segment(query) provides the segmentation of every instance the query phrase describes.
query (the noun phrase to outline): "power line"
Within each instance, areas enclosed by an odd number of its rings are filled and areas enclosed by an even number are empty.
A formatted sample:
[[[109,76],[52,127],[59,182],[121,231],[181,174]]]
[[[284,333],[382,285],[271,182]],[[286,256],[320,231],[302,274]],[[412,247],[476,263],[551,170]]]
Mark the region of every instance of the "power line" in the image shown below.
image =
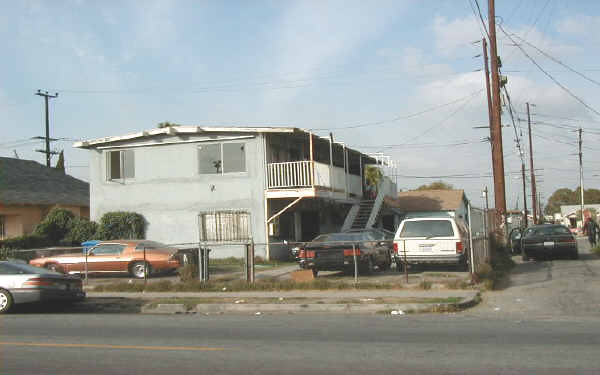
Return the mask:
[[[390,119],[372,122],[363,123],[355,125],[342,126],[338,127],[320,128],[313,128],[309,130],[334,130],[353,129],[373,126],[382,125],[388,123],[395,122],[400,120],[404,120],[419,116],[451,105],[462,101],[466,99],[471,99],[475,95],[483,91],[483,89],[481,89],[464,97],[439,105],[428,108],[418,112],[407,115],[400,115]]]
[[[556,84],[562,89],[588,109],[600,117],[600,112],[599,112],[573,93],[539,65],[523,48],[523,47],[514,40],[504,29],[500,24],[499,26],[502,31],[527,58],[541,71]]]

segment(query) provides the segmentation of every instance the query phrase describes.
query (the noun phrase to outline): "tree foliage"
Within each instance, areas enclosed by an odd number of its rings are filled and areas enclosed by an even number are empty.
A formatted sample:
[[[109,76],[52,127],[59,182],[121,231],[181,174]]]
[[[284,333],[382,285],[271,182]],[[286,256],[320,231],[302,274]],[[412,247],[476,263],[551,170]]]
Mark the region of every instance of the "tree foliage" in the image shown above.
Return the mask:
[[[368,165],[365,171],[365,179],[368,186],[373,188],[377,191],[377,187],[383,178],[383,173],[379,167]]]
[[[36,227],[34,230],[34,234],[48,239],[51,243],[56,244],[62,239],[64,238],[71,228],[74,215],[71,211],[60,208],[53,208],[46,216]]]
[[[552,215],[556,213],[560,213],[560,205],[576,205],[581,203],[580,192],[580,187],[578,187],[574,190],[567,188],[562,188],[558,189],[552,194],[548,200],[544,210],[545,214]],[[600,204],[600,190],[596,189],[584,189],[584,204]]]
[[[429,184],[421,185],[415,190],[454,190],[454,186],[448,183],[446,183],[440,180],[441,181],[435,181]]]
[[[145,233],[145,220],[143,216],[139,214],[131,212],[107,212],[102,217],[100,221],[96,237],[101,240],[128,239],[144,239]]]
[[[68,244],[77,246],[81,244],[82,242],[97,238],[98,224],[85,218],[76,217],[72,222],[72,225],[70,230],[64,238],[63,242]]]

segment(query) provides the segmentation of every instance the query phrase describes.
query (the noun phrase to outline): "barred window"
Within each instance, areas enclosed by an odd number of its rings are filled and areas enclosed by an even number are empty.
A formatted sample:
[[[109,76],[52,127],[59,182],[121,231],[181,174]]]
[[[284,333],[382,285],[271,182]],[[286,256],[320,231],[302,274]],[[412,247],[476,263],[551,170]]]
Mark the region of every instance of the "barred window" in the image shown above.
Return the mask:
[[[247,241],[251,238],[250,229],[250,213],[241,211],[218,211],[212,212],[201,213],[199,217],[200,233],[200,241],[205,242],[232,242]]]

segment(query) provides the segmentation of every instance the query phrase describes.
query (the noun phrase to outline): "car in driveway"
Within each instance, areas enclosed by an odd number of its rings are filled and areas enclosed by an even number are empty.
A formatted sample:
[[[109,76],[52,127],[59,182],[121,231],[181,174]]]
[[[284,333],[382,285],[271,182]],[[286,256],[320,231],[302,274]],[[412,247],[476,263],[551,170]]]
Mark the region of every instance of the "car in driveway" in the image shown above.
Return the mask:
[[[176,248],[169,247],[159,242],[144,240],[112,240],[110,241],[102,241],[90,249],[87,254],[77,253],[35,258],[30,261],[31,265],[67,274],[81,274],[87,272],[92,274],[107,273],[116,273],[127,274],[137,278],[142,278],[157,273],[174,271],[183,264],[181,257],[185,255]]]
[[[405,263],[412,265],[419,264],[444,264],[458,266],[466,272],[469,266],[469,240],[468,229],[464,221],[448,216],[441,217],[431,217],[409,218],[402,221],[395,235],[393,245],[395,262],[399,271],[403,270]]]
[[[579,256],[576,238],[566,226],[555,224],[544,224],[532,226],[524,230],[521,240],[522,258],[525,262],[532,258],[538,259],[543,258],[550,258],[558,256],[567,257],[571,259],[578,259]]]
[[[66,302],[75,302],[83,300],[86,296],[82,289],[82,280],[76,277],[65,275],[42,268],[36,267],[22,263],[7,261],[0,261],[0,314],[9,311],[13,305],[25,303],[44,302],[53,302],[57,301]]]
[[[311,269],[316,277],[319,271],[339,271],[354,272],[354,259],[356,255],[356,264],[360,273],[372,273],[377,266],[379,270],[386,270],[390,268],[392,262],[391,255],[393,233],[384,230],[374,229],[367,229],[336,233],[321,234],[312,241],[301,247],[298,253],[298,262],[300,267],[304,269]]]

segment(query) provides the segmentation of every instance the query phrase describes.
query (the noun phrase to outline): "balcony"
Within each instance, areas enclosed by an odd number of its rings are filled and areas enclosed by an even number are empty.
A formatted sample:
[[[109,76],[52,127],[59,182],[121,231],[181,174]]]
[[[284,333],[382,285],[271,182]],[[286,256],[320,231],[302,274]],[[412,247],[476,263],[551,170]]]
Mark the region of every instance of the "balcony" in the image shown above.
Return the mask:
[[[267,164],[267,195],[274,198],[279,197],[319,196],[344,197],[351,195],[357,197],[362,197],[362,188],[361,177],[351,174],[346,174],[343,168],[341,168],[317,162],[305,161],[273,163]]]

